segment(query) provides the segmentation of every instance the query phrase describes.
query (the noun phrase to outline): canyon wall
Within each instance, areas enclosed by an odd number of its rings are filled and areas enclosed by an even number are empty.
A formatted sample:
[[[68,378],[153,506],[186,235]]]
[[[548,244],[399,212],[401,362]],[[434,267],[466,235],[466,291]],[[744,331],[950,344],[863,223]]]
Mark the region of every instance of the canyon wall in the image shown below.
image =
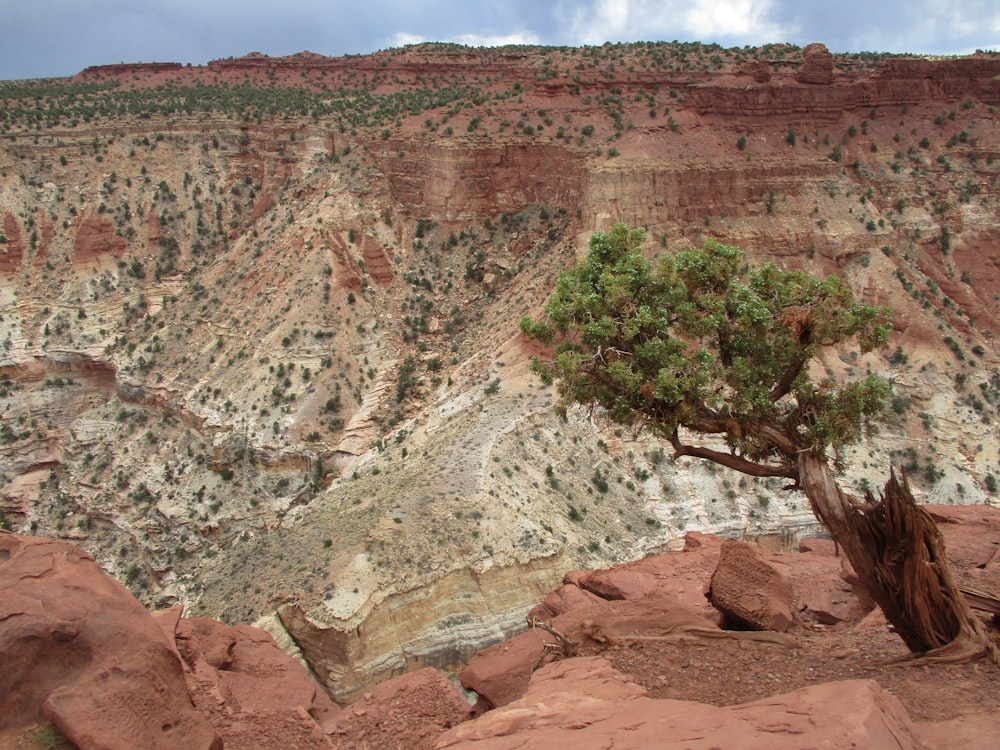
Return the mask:
[[[541,310],[559,275],[583,252],[590,234],[620,221],[647,227],[650,256],[715,239],[740,246],[751,260],[843,276],[860,299],[893,306],[895,331],[885,353],[831,352],[816,369],[843,379],[877,371],[896,384],[892,412],[880,436],[840,455],[849,492],[882,485],[889,464],[906,467],[921,500],[992,503],[1000,472],[998,318],[1000,159],[996,54],[940,61],[890,57],[877,61],[813,50],[767,49],[758,54],[690,45],[470,52],[431,45],[361,58],[244,58],[201,66],[102,66],[81,73],[72,101],[57,88],[1,98],[0,176],[0,523],[18,530],[76,540],[151,607],[185,603],[194,612],[247,623],[277,613],[332,692],[345,697],[363,689],[365,676],[451,661],[517,627],[521,610],[566,567],[601,567],[675,545],[689,529],[789,543],[814,523],[805,500],[776,483],[734,476],[687,460],[670,462],[668,445],[609,426],[596,414],[553,415],[554,395],[528,369],[539,350],[518,335],[518,319]],[[198,84],[180,104],[171,87]]]

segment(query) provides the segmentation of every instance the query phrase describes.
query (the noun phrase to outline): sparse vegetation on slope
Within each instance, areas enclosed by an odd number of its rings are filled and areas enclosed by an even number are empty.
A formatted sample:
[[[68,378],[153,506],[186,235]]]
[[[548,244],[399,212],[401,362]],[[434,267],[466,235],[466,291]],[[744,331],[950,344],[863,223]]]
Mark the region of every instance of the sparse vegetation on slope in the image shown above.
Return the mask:
[[[273,611],[282,597],[298,597],[310,613],[362,611],[392,587],[408,589],[470,565],[484,570],[561,553],[560,564],[603,565],[672,544],[688,529],[791,536],[811,521],[806,503],[782,500],[774,479],[751,480],[663,459],[663,442],[616,433],[579,412],[560,426],[526,368],[536,350],[518,336],[517,320],[536,311],[592,232],[622,221],[649,228],[649,254],[673,254],[713,239],[745,248],[749,259],[824,276],[836,271],[859,300],[897,310],[886,356],[846,347],[816,365],[837,380],[876,374],[894,381],[893,420],[877,441],[844,453],[844,483],[855,491],[880,484],[890,454],[907,464],[920,497],[967,502],[993,500],[1000,455],[993,431],[997,414],[996,208],[1000,149],[992,55],[934,62],[906,56],[832,56],[835,86],[798,81],[807,50],[781,45],[734,51],[711,45],[654,44],[476,50],[448,45],[424,45],[345,59],[249,56],[198,67],[110,66],[89,69],[71,80],[0,84],[0,512],[16,530],[76,539],[149,604],[188,603],[195,612],[248,620]]]

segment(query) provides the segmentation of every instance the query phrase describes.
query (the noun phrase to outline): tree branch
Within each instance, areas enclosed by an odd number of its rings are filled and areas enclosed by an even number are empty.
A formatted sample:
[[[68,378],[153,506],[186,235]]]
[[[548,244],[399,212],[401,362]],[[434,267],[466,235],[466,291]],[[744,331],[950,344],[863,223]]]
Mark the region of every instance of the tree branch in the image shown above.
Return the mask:
[[[774,387],[769,396],[770,402],[775,403],[788,393],[792,384],[801,372],[807,360],[803,359],[794,362],[790,365],[781,379]]]
[[[772,421],[758,421],[740,428],[734,418],[723,415],[706,408],[699,408],[696,424],[685,425],[693,431],[706,434],[724,434],[733,435],[743,433],[762,437],[776,449],[783,454],[790,460],[796,456],[800,447],[782,426]]]
[[[702,458],[755,477],[780,477],[794,479],[798,478],[798,465],[793,463],[774,465],[753,462],[734,454],[718,451],[700,446],[693,446],[682,444],[676,431],[669,439],[673,447],[675,457],[688,456]]]

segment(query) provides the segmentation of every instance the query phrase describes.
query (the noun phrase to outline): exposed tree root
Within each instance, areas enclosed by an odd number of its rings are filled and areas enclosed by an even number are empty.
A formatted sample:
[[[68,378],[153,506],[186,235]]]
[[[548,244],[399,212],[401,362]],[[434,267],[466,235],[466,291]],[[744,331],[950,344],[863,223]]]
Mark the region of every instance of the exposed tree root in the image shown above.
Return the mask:
[[[981,621],[973,615],[967,602],[952,577],[942,537],[932,517],[914,501],[905,478],[900,484],[893,471],[879,502],[868,492],[866,504],[848,517],[859,542],[850,561],[889,621],[920,663],[960,663],[987,656],[1000,664],[1000,654]]]
[[[967,586],[961,586],[960,589],[963,595],[971,607],[978,610],[991,613],[994,615],[1000,615],[1000,599],[987,592]],[[995,553],[994,558],[1000,553],[1000,549]]]
[[[547,623],[537,619],[532,619],[531,624],[532,628],[542,629],[554,637],[557,641],[543,643],[542,651],[532,668],[533,672],[543,665],[549,657],[555,657],[551,660],[559,660],[577,655],[579,644],[571,640]]]

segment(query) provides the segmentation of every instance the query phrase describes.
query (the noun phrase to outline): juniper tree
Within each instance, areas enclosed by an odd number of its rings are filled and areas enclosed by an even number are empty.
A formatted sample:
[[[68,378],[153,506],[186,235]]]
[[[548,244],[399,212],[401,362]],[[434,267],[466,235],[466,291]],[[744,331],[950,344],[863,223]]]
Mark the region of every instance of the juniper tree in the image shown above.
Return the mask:
[[[877,373],[847,383],[820,372],[815,360],[822,349],[854,342],[862,354],[886,346],[892,329],[890,309],[856,301],[844,280],[834,275],[821,279],[801,271],[781,270],[772,262],[750,269],[740,249],[710,240],[701,248],[661,256],[654,264],[641,253],[646,232],[618,224],[610,232],[593,234],[585,262],[562,274],[540,320],[523,318],[520,329],[527,336],[554,347],[552,360],[534,359],[532,368],[547,383],[556,382],[562,414],[571,403],[599,407],[615,422],[658,435],[672,446],[674,455],[703,458],[755,477],[782,477],[807,496],[815,514],[847,554],[854,567],[913,652],[928,652],[953,644],[950,655],[960,658],[987,650],[987,641],[951,580],[940,539],[930,517],[922,518],[915,543],[933,551],[938,592],[904,591],[906,603],[897,608],[886,597],[900,598],[900,591],[884,591],[893,576],[885,574],[880,559],[898,539],[876,539],[870,522],[885,517],[885,509],[866,515],[864,505],[839,489],[831,464],[837,452],[874,431],[885,416],[893,388]],[[919,579],[922,587],[930,586],[926,570]],[[868,511],[879,506],[869,497]],[[942,617],[928,615],[944,608]]]

